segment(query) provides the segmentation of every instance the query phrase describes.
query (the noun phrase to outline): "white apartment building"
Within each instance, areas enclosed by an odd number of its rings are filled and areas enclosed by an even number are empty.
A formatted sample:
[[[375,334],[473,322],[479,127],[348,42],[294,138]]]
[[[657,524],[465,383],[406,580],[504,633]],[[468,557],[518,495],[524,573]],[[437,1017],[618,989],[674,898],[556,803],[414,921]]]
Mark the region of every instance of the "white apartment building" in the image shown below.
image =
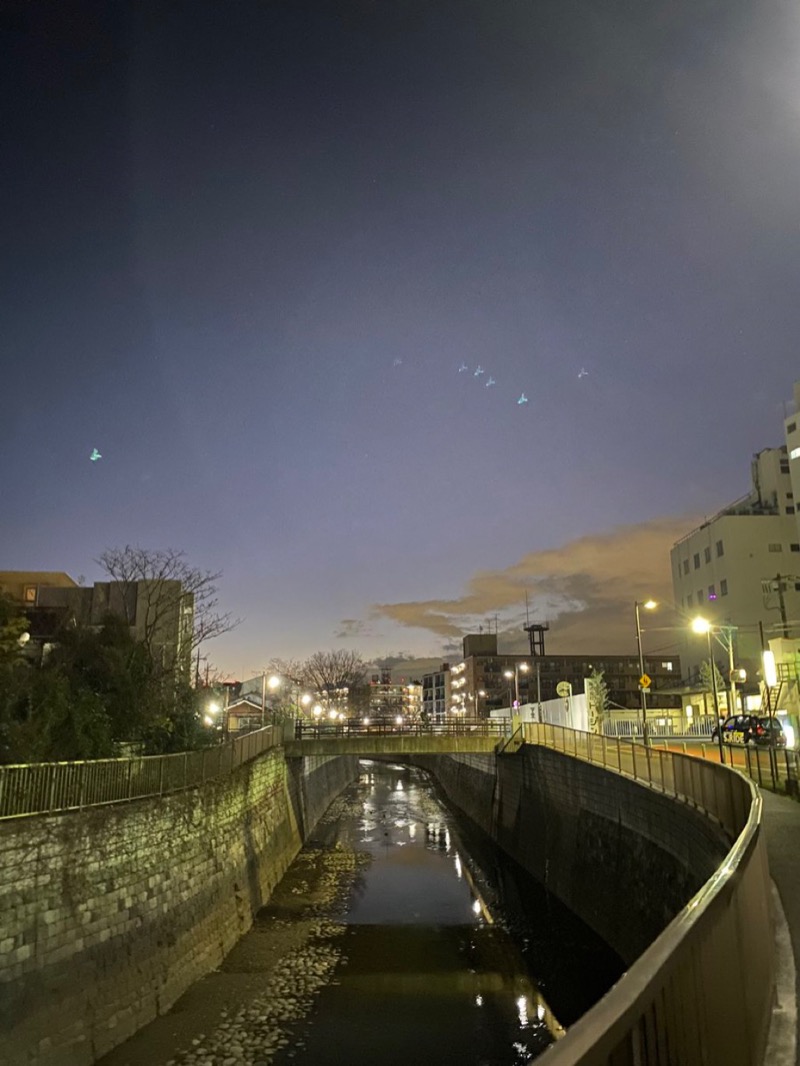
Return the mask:
[[[707,638],[693,635],[688,629],[688,620],[700,614],[715,626],[735,626],[736,665],[744,667],[753,680],[760,668],[761,632],[768,639],[800,625],[800,537],[795,509],[788,447],[763,449],[752,460],[752,490],[678,541],[670,551],[674,602],[687,619],[687,634],[680,649],[684,677],[694,677],[708,654]],[[725,652],[719,647],[714,657],[727,677]],[[800,462],[796,474],[800,481]]]

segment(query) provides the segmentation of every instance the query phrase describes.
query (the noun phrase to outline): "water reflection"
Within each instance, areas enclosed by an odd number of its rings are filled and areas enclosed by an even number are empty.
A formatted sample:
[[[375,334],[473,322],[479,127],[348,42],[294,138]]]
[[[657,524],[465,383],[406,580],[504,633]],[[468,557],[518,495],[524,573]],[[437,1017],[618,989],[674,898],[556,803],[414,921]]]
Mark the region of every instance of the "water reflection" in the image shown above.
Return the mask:
[[[380,1061],[385,1066],[421,1056],[439,1064],[493,1063],[497,1066],[531,1060],[564,1032],[529,972],[518,941],[508,932],[496,900],[487,900],[484,874],[461,842],[458,825],[437,800],[430,782],[419,772],[400,765],[371,763],[351,790],[353,818],[339,818],[333,835],[322,841],[328,848],[351,849],[370,855],[340,918],[346,929],[342,945],[344,960],[333,984],[323,990],[302,1039],[292,1053],[295,1062],[331,1063]]]

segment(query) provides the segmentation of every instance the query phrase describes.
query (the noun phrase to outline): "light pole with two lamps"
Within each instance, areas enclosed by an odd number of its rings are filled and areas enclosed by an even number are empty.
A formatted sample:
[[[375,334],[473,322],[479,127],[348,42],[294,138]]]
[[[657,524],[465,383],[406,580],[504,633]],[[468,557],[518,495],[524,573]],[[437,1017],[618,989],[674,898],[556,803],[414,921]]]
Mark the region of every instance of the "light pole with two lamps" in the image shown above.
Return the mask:
[[[520,670],[525,673],[530,669],[528,662],[515,663],[514,671],[508,670],[504,671],[504,676],[509,680],[514,679],[514,703],[511,701],[511,687],[509,684],[509,701],[511,705],[510,709],[514,709],[515,702],[517,709],[520,703],[519,682],[519,674]]]
[[[722,730],[719,712],[719,702],[716,678],[716,667],[713,656],[712,637],[713,625],[702,617],[697,617],[692,622],[692,630],[698,634],[706,633],[708,646],[709,665],[711,678],[714,713],[718,738],[720,758],[721,765],[725,763]]]
[[[640,617],[640,607],[650,610],[655,609],[658,605],[656,601],[649,599],[641,603],[635,600],[635,611],[637,646],[639,659],[640,679],[639,685],[640,691],[643,738],[644,745],[649,747],[650,741],[647,720],[647,697],[646,693],[647,687],[644,683],[645,677],[644,659],[643,654]]]
[[[480,717],[479,710],[479,699],[485,697],[487,693],[482,689],[474,691],[473,696],[474,712],[476,721]]]

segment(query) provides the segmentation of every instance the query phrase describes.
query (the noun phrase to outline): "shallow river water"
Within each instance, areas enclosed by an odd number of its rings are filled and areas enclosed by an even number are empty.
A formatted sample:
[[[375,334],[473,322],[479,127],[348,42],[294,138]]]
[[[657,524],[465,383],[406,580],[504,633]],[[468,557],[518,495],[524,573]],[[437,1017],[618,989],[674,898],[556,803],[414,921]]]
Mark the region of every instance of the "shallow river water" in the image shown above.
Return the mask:
[[[530,1062],[596,1001],[622,972],[619,960],[597,937],[473,828],[466,827],[440,802],[427,776],[406,766],[363,761],[361,777],[333,803],[249,932],[216,972],[194,986],[173,1009],[103,1060],[105,1066],[154,1066],[168,1062],[185,1066],[279,1066],[378,1063],[388,1066],[413,1063],[504,1065]]]

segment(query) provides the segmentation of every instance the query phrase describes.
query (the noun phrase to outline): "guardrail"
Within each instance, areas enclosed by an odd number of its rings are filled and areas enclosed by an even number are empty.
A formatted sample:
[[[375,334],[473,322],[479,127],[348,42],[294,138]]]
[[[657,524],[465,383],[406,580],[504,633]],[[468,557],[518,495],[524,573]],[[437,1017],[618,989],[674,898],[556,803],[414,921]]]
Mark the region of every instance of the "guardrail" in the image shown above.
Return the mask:
[[[704,811],[722,826],[733,844],[721,867],[600,1002],[570,1028],[565,1037],[542,1055],[542,1066],[704,1066],[710,1063],[747,1066],[762,1062],[770,1020],[774,980],[769,876],[765,844],[760,831],[761,799],[753,783],[743,775],[715,762],[546,724],[532,723],[521,726],[523,739],[596,764],[650,786]],[[736,995],[737,1010],[729,1010],[731,995]]]
[[[283,726],[276,725],[257,730],[214,747],[176,754],[119,759],[0,766],[0,820],[27,816],[56,813],[162,795],[201,785],[208,780],[229,774],[240,766],[283,741]]]
[[[366,723],[360,720],[330,721],[296,719],[294,736],[296,740],[311,739],[331,739],[346,737],[406,736],[461,736],[473,734],[484,736],[503,736],[509,733],[510,719],[498,719],[478,718],[474,719],[460,719],[436,723],[408,722],[401,724],[390,721],[378,721]]]

